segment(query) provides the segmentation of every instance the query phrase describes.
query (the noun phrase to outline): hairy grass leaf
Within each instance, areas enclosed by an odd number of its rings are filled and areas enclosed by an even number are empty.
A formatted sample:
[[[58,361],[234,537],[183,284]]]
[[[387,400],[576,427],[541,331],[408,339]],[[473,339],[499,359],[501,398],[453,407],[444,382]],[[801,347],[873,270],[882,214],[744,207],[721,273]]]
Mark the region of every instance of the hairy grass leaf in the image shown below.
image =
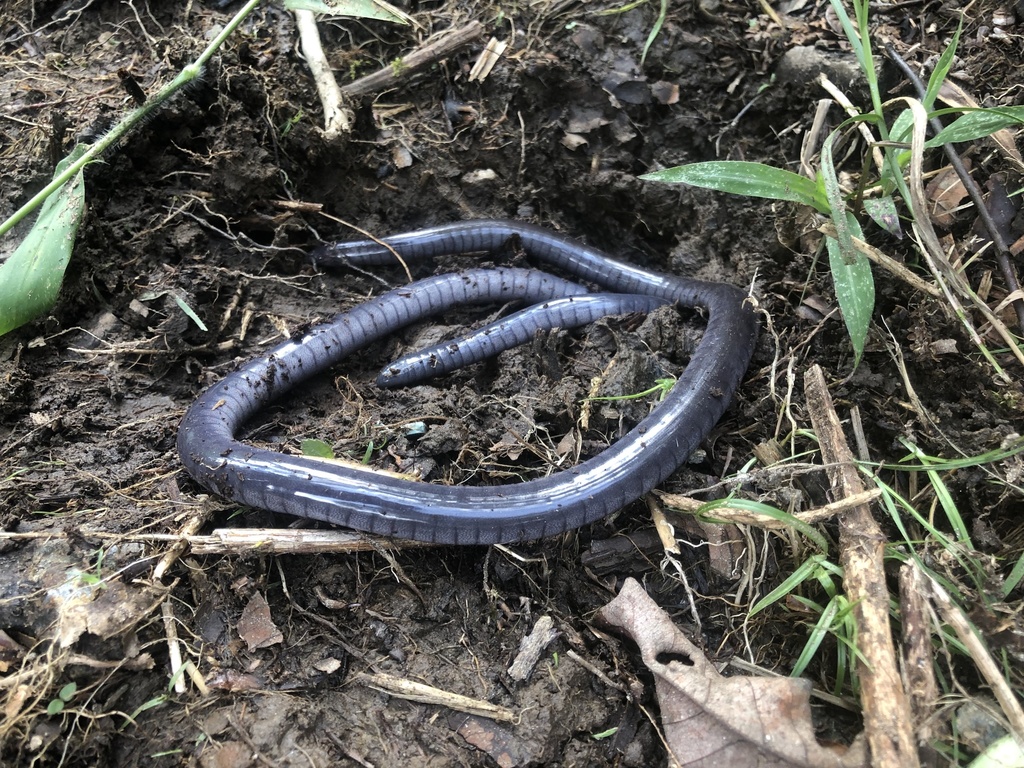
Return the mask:
[[[823,145],[820,157],[821,161],[821,171],[825,192],[829,206],[830,215],[836,229],[838,244],[838,251],[844,262],[848,265],[855,263],[858,255],[853,245],[851,229],[849,222],[853,218],[848,216],[843,194],[834,165],[833,152],[833,145],[838,132],[834,131],[828,135]]]
[[[44,202],[34,225],[15,251],[0,267],[0,336],[40,316],[50,309],[56,301],[84,211],[85,193],[82,171]],[[59,175],[85,152],[87,147],[80,145],[58,164],[55,175]]]
[[[816,182],[792,172],[757,163],[740,161],[712,161],[679,166],[643,175],[640,179],[673,183],[682,183],[728,193],[799,203],[810,206],[823,213],[828,213],[830,209],[823,190]]]

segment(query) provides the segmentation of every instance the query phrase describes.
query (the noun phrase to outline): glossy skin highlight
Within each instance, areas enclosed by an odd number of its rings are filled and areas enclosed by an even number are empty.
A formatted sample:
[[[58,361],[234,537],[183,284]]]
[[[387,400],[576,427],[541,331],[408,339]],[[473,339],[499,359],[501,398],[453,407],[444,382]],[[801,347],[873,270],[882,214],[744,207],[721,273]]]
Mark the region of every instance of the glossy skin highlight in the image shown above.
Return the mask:
[[[377,377],[376,382],[379,387],[411,386],[441,376],[497,355],[504,351],[528,342],[539,332],[560,328],[568,330],[586,325],[607,316],[650,312],[659,307],[670,303],[667,299],[637,294],[596,293],[571,296],[534,305],[466,334],[434,346],[404,355],[388,364]]]
[[[741,291],[732,286],[659,274],[611,259],[601,252],[543,228],[517,222],[496,220],[463,222],[384,239],[405,261],[451,253],[494,251],[514,236],[529,256],[616,293],[643,294],[707,311],[707,329],[683,374],[661,404],[636,427],[601,454],[561,473],[513,485],[470,487],[422,483],[306,457],[290,456],[242,443],[234,437],[249,417],[297,384],[329,368],[353,352],[420,318],[463,303],[520,299],[536,302],[585,293],[582,287],[534,270],[477,270],[420,281],[371,300],[248,363],[202,394],[186,413],[178,435],[178,451],[188,472],[209,490],[248,505],[383,535],[446,544],[487,544],[535,539],[553,535],[599,520],[654,489],[688,458],[721,417],[747,368],[757,338],[756,320]],[[395,261],[389,250],[370,240],[326,245],[314,254],[319,264],[383,264]]]

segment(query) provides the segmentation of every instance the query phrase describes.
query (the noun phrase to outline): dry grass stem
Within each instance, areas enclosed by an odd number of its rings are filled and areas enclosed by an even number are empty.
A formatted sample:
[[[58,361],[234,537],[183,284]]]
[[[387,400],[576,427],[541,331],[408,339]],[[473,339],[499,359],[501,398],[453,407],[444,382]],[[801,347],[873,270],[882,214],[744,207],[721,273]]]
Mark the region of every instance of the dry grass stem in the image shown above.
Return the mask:
[[[963,611],[953,603],[949,595],[934,579],[924,573],[924,577],[930,588],[931,596],[941,616],[954,630],[981,674],[989,684],[1009,723],[1012,736],[1020,749],[1024,751],[1024,712],[1013,691],[1003,676],[1002,671]]]
[[[350,133],[353,116],[345,104],[344,97],[338,86],[323,50],[314,12],[305,10],[295,10],[295,15],[302,51],[313,78],[324,112],[324,137],[330,141]]]
[[[519,718],[514,711],[480,700],[449,692],[432,686],[391,675],[383,674],[360,673],[354,678],[365,683],[374,689],[395,697],[426,704],[441,706],[454,710],[503,722],[514,722]]]

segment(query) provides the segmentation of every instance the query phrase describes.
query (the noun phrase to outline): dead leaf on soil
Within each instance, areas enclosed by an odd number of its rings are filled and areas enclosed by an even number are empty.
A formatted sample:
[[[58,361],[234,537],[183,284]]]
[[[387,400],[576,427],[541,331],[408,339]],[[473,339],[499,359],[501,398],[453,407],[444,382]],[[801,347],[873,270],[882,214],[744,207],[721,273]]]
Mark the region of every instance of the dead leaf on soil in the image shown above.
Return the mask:
[[[283,642],[283,635],[272,619],[269,607],[266,601],[260,593],[255,593],[246,606],[239,620],[237,628],[240,637],[247,645],[250,652],[260,648],[265,648]]]
[[[48,599],[57,609],[57,638],[61,648],[69,648],[86,632],[105,639],[121,633],[144,617],[152,606],[153,596],[149,590],[131,588],[118,581],[98,582],[83,580],[88,574],[79,574],[78,579],[74,575],[58,588],[49,590]]]
[[[951,166],[947,166],[926,186],[926,197],[930,201],[932,221],[938,226],[948,228],[953,222],[955,213],[962,201],[968,194],[967,190],[957,173]],[[962,161],[969,172],[970,161],[966,158]]]
[[[722,677],[698,648],[686,638],[636,581],[628,578],[618,596],[599,612],[598,618],[628,634],[640,648],[644,663],[654,674],[665,736],[677,764],[688,768],[718,766],[758,766],[762,768],[790,768],[801,765],[810,768],[850,768],[868,765],[866,748],[861,736],[849,747],[825,747],[814,738],[809,701],[810,681],[787,678]]]

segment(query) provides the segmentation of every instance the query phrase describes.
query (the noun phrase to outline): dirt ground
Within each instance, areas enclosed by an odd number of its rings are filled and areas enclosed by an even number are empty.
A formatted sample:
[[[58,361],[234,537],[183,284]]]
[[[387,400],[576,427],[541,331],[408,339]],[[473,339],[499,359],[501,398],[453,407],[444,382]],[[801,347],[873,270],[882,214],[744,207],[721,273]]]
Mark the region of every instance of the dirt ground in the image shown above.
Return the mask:
[[[820,472],[752,471],[721,487],[767,446],[813,461],[801,382],[811,364],[823,366],[842,417],[858,407],[868,459],[893,463],[908,454],[901,437],[934,456],[991,452],[1023,425],[1020,367],[993,348],[1012,380],[1000,383],[940,302],[879,274],[873,329],[857,370],[826,267],[804,232],[816,226],[794,207],[637,180],[646,171],[703,159],[744,159],[795,169],[821,90],[787,52],[799,45],[826,56],[829,73],[861,104],[864,84],[841,82],[851,55],[824,3],[788,3],[781,26],[755,4],[675,3],[641,66],[639,62],[659,4],[609,14],[615,2],[444,3],[412,1],[416,28],[357,22],[321,23],[325,49],[342,85],[396,61],[442,32],[479,20],[486,34],[443,61],[357,102],[350,136],[325,140],[320,103],[298,47],[293,16],[272,4],[259,9],[226,44],[202,79],[87,172],[87,211],[59,302],[48,316],[0,339],[0,666],[6,713],[0,757],[4,765],[374,765],[658,766],[666,760],[651,680],[632,647],[592,622],[628,576],[636,577],[713,660],[744,660],[786,675],[807,637],[810,619],[794,605],[775,607],[745,626],[748,607],[796,567],[790,539],[749,529],[752,556],[731,577],[715,572],[693,524],[680,556],[701,618],[695,622],[686,587],[663,559],[645,504],[556,539],[512,546],[276,555],[251,546],[225,555],[180,550],[174,536],[225,529],[312,527],[211,496],[186,475],[174,449],[178,422],[197,393],[242,362],[298,330],[407,280],[401,270],[318,272],[307,257],[318,241],[354,237],[353,227],[380,235],[473,218],[515,218],[539,223],[651,268],[751,286],[763,312],[763,332],[742,390],[700,453],[664,487],[705,500],[730,492],[796,511],[828,502],[827,481]],[[415,452],[435,482],[513,481],[545,471],[560,441],[578,435],[584,457],[628,429],[654,400],[595,404],[587,432],[577,426],[591,380],[617,356],[627,362],[620,393],[679,369],[694,336],[673,314],[640,323],[610,320],[580,332],[556,332],[492,361],[424,387],[384,392],[371,383],[383,363],[488,314],[468,311],[407,332],[358,356],[260,416],[246,437],[293,452],[305,438],[327,441],[340,454],[394,469],[398,458]],[[0,211],[8,215],[50,180],[54,161],[79,139],[102,134],[128,106],[123,74],[151,94],[193,59],[241,3],[11,2],[0,23]],[[1024,70],[1024,7],[981,2],[967,8],[956,77],[982,105],[1020,104]],[[1020,484],[967,468],[945,479],[997,581],[1023,549]],[[955,3],[906,3],[873,13],[877,31],[918,67],[941,52],[961,17]],[[398,676],[511,709],[515,721],[473,731],[455,710],[390,695],[367,674]],[[547,615],[559,634],[525,683],[507,673],[522,640]],[[1005,614],[975,616],[1010,663],[1024,652],[1012,599]],[[969,153],[980,181],[1001,172],[1008,189],[1019,189],[1020,176],[984,141]],[[860,725],[843,707],[819,706],[816,723],[823,737],[847,741]],[[207,691],[186,676],[183,693],[171,686],[168,633],[172,628]],[[486,79],[470,82],[470,68],[491,35],[509,45]],[[826,691],[833,687],[836,649],[831,638],[806,676]],[[970,238],[975,215],[961,211],[944,230],[954,243]],[[872,229],[870,240],[897,258],[911,258],[906,245]],[[966,271],[975,285],[996,267],[984,253]],[[412,421],[429,423],[428,443],[407,434]],[[882,69],[883,86],[905,88],[897,73]],[[996,273],[990,305],[1006,294]],[[979,684],[966,672],[961,697]]]

